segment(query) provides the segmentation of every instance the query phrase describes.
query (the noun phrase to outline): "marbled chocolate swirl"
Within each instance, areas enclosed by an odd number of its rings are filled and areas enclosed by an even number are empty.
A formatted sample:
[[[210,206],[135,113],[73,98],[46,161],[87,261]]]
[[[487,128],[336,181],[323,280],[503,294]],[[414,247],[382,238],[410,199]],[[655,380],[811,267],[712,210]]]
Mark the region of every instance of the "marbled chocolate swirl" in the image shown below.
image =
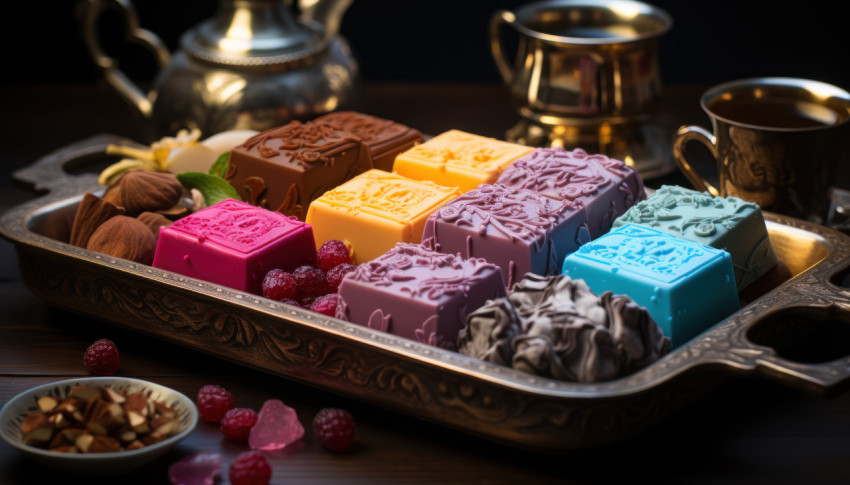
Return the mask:
[[[612,379],[629,374],[648,365],[667,353],[670,347],[670,339],[665,336],[646,310],[626,296],[606,292],[599,296],[593,293],[582,280],[574,280],[562,275],[546,277],[528,273],[513,289],[507,298],[494,299],[468,316],[467,325],[458,336],[458,350],[463,354],[545,377],[576,382],[593,382]]]

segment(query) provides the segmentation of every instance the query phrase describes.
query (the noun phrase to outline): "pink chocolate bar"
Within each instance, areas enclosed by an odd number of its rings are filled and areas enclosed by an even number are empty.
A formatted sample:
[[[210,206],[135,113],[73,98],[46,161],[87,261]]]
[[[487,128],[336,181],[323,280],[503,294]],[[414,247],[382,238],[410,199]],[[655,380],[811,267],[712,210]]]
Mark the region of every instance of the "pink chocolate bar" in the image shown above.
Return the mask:
[[[228,199],[183,218],[161,229],[153,262],[154,267],[260,295],[262,280],[269,270],[278,268],[288,271],[305,264],[315,265],[316,251],[312,226],[279,213],[234,200]]]

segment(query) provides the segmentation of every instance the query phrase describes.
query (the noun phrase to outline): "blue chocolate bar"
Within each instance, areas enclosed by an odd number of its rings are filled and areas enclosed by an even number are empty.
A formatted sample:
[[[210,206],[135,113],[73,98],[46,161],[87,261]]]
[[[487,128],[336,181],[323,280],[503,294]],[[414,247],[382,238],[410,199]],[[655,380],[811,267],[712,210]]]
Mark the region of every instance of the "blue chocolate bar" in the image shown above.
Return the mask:
[[[634,224],[626,224],[583,246],[566,257],[562,269],[563,274],[575,279],[583,279],[594,293],[601,294],[608,291],[629,296],[639,305],[645,307],[675,348],[736,311],[739,305],[732,259],[728,252]]]

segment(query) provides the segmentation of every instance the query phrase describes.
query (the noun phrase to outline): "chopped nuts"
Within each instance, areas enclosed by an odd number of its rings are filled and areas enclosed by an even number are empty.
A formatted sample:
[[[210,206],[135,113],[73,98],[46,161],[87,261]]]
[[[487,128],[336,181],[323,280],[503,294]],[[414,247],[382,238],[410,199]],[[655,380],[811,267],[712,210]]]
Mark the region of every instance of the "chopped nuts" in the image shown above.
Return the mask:
[[[48,412],[54,409],[57,404],[58,404],[58,400],[52,396],[46,395],[38,399],[37,404],[39,408],[42,412]]]
[[[152,400],[142,391],[130,393],[106,387],[94,386],[73,386],[65,399],[49,396],[43,396],[37,400],[38,410],[30,412],[20,425],[24,443],[51,451],[73,453],[107,453],[141,448],[163,440],[180,431],[180,424],[176,410],[162,402]]]

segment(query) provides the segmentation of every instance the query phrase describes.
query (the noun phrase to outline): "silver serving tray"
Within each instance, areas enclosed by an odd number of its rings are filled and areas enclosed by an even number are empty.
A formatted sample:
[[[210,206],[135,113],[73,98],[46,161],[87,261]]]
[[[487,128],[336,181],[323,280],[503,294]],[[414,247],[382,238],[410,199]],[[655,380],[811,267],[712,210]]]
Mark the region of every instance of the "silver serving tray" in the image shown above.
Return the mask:
[[[256,369],[513,446],[547,452],[559,452],[610,444],[645,428],[724,381],[739,375],[763,375],[805,391],[826,395],[837,391],[850,375],[850,357],[819,363],[796,362],[783,358],[776,349],[825,323],[849,320],[850,292],[839,285],[850,263],[850,237],[818,225],[770,213],[766,217],[771,240],[780,260],[789,268],[794,278],[769,292],[652,365],[628,377],[596,384],[578,384],[541,378],[235,290],[75,247],[67,243],[76,207],[85,192],[101,193],[95,174],[69,175],[68,169],[104,158],[106,144],[132,142],[110,135],[101,135],[66,147],[13,174],[15,178],[46,194],[11,210],[0,218],[0,234],[15,245],[23,278],[32,292],[58,307],[150,335]]]

